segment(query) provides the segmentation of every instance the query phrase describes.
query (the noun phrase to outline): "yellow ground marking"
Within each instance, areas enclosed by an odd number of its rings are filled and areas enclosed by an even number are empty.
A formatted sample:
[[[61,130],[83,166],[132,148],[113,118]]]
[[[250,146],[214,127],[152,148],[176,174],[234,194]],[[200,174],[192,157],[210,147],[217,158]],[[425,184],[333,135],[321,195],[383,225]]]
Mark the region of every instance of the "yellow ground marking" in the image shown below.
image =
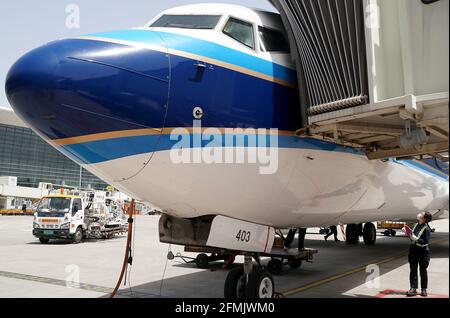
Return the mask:
[[[409,252],[403,252],[398,254],[392,255],[388,257],[374,263],[369,263],[351,270],[345,272],[340,274],[334,275],[330,277],[313,282],[306,285],[291,289],[281,293],[282,296],[285,297],[291,296],[306,290],[346,277],[356,273],[361,272],[366,270],[367,266],[372,265],[381,265],[400,258],[406,256]],[[443,242],[448,241],[448,239],[443,239],[434,242],[431,244],[435,245],[439,244]]]

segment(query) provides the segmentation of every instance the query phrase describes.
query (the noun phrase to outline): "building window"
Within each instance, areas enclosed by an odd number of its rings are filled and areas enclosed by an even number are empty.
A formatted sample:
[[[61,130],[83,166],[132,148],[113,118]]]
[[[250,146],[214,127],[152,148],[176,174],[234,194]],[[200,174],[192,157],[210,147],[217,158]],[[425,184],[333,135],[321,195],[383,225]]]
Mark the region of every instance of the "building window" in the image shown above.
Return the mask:
[[[0,124],[0,176],[17,176],[17,185],[28,187],[37,187],[41,181],[59,185],[64,181],[67,186],[71,186],[78,187],[80,182],[80,166],[67,158],[45,142],[35,134],[29,128],[17,127],[8,125]],[[90,173],[83,169],[81,182],[83,187],[90,185],[95,189],[105,189],[107,184]]]

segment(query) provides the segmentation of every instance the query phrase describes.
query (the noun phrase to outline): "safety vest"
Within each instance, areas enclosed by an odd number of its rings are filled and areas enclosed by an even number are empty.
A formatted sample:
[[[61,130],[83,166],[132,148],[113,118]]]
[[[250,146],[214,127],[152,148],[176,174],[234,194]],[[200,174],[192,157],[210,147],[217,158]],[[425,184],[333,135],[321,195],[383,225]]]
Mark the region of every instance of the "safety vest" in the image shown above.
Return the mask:
[[[423,226],[421,230],[419,232],[417,236],[417,237],[419,240],[425,230],[427,226],[426,224],[425,226]],[[419,241],[414,242],[415,245],[421,247],[425,247],[429,245],[427,244],[422,244],[417,242]],[[413,234],[418,224],[414,224],[416,225],[414,226],[412,232],[413,230]]]

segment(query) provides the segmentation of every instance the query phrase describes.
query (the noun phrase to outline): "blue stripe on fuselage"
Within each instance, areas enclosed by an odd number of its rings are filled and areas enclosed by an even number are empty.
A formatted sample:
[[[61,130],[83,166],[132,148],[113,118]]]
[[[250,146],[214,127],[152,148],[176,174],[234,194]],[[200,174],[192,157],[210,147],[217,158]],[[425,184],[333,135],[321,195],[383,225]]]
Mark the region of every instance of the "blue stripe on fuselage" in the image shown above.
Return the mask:
[[[181,149],[177,145],[180,140],[171,140],[171,134],[164,134],[162,135],[151,135],[137,136],[118,138],[75,144],[67,145],[63,146],[65,151],[73,154],[85,164],[93,164],[146,153],[151,153],[157,151],[165,151],[175,149]],[[363,155],[363,153],[351,148],[347,148],[334,144],[310,138],[299,138],[294,136],[278,135],[278,148],[292,148],[331,151],[344,152],[359,155]],[[255,147],[258,143],[255,144],[252,139],[247,138],[243,139],[236,138],[231,142],[221,135],[211,135],[209,141],[201,140],[201,147],[211,147],[215,146],[224,147]],[[195,148],[193,141],[196,138],[201,139],[201,135],[192,134],[190,135],[183,135],[183,138],[190,138],[190,148]],[[266,139],[267,148],[273,146],[270,141],[270,137],[267,134]],[[215,143],[211,143],[214,138]]]
[[[298,93],[288,87],[218,66],[207,70],[200,79],[195,78],[196,73],[195,60],[179,56],[172,56],[169,70],[169,57],[162,52],[120,44],[100,41],[77,39],[70,39],[50,43],[34,51],[31,57],[24,56],[16,73],[29,72],[31,76],[23,77],[15,85],[46,93],[34,94],[30,100],[28,91],[17,90],[14,96],[24,108],[16,106],[15,110],[50,140],[61,139],[108,132],[146,128],[181,127],[192,127],[192,108],[201,105],[206,114],[202,121],[207,127],[234,127],[277,128],[281,130],[294,130],[299,127],[300,114],[298,114]],[[172,84],[168,99],[168,79]],[[49,113],[59,120],[48,120]]]
[[[449,180],[448,174],[447,176],[444,172],[439,172],[435,170],[434,170],[425,163],[421,163],[414,160],[393,160],[399,163],[422,172],[445,181]]]
[[[129,41],[153,45],[160,42],[162,37],[168,48],[181,51],[221,61],[264,74],[276,78],[289,82],[295,85],[297,80],[297,76],[295,70],[260,58],[249,54],[207,41],[187,36],[172,33],[138,29],[130,29],[87,35],[91,37],[105,38],[115,40]]]

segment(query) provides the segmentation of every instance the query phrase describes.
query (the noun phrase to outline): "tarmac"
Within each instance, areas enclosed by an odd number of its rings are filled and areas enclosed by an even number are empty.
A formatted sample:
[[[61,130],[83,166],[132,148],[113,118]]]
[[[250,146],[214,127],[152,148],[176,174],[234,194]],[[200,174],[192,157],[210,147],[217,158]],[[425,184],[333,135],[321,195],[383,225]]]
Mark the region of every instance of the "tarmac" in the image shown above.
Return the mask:
[[[123,260],[126,235],[107,240],[88,240],[80,244],[73,244],[63,240],[53,241],[45,246],[32,236],[32,217],[22,216],[0,216],[0,297],[61,298],[86,298],[109,297],[119,276]],[[395,237],[386,237],[379,233],[375,246],[367,246],[362,243],[351,245],[342,242],[334,242],[331,237],[326,243],[323,236],[318,234],[318,229],[309,229],[305,243],[306,247],[319,249],[312,263],[304,262],[300,268],[295,270],[285,267],[280,275],[274,277],[276,291],[280,297],[319,298],[355,297],[402,298],[409,287],[409,267],[407,259],[409,240],[400,234]],[[136,216],[133,246],[133,264],[127,272],[126,279],[119,292],[119,297],[157,298],[162,297],[191,298],[223,298],[223,286],[228,270],[223,268],[223,262],[213,263],[209,269],[201,269],[178,258],[171,261],[167,260],[168,251],[192,257],[196,254],[183,253],[183,248],[160,243],[158,236],[158,216]],[[449,220],[432,222],[437,231],[432,234],[431,259],[429,270],[429,298],[449,298]],[[238,266],[244,259],[238,256],[234,266]],[[267,264],[267,257],[262,263]]]

